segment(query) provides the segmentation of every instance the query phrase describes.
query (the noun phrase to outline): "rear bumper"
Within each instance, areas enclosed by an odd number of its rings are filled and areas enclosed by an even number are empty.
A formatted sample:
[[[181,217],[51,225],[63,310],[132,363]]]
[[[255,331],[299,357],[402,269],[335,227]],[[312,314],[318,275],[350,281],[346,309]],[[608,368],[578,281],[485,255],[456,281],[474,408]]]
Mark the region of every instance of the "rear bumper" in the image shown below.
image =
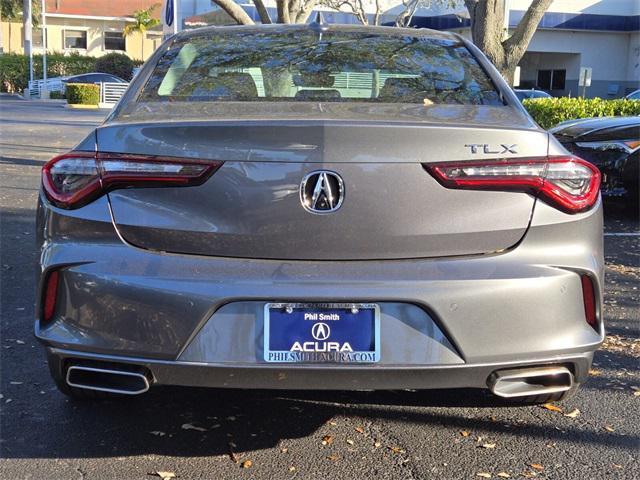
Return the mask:
[[[564,366],[572,372],[576,383],[586,382],[593,356],[593,352],[526,362],[422,366],[398,367],[350,366],[288,365],[275,366],[267,365],[249,365],[239,366],[215,364],[202,364],[178,361],[166,361],[95,354],[51,348],[46,348],[51,369],[56,369],[62,378],[66,368],[70,365],[89,361],[106,362],[110,364],[126,364],[146,369],[150,373],[152,385],[164,385],[221,388],[307,390],[383,390],[408,389],[487,388],[492,374],[497,371],[521,368],[547,366]]]
[[[47,348],[53,363],[62,366],[67,359],[86,359],[128,363],[149,368],[156,384],[247,388],[322,389],[376,389],[486,387],[487,378],[496,370],[525,366],[566,365],[580,382],[586,378],[591,358],[604,336],[601,316],[603,273],[601,205],[586,213],[569,216],[538,202],[528,233],[520,244],[508,251],[492,255],[391,261],[313,262],[235,259],[166,254],[142,250],[123,243],[113,228],[104,197],[77,211],[60,211],[43,202],[38,220],[43,238],[39,300],[49,271],[57,269],[60,273],[56,313],[51,323],[35,322],[35,335]],[[377,303],[381,308],[381,361],[374,365],[274,365],[263,362],[261,308],[268,302]],[[598,332],[586,323],[580,275],[589,275],[595,286],[600,324]]]

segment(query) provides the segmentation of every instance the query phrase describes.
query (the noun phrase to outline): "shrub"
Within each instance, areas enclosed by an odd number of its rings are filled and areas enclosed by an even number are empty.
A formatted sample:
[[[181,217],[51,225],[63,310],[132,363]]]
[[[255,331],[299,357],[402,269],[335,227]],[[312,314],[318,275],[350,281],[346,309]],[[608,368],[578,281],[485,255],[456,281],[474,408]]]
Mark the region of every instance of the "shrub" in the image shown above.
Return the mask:
[[[66,91],[67,103],[72,104],[97,105],[100,100],[100,89],[99,85],[93,84],[78,84],[70,83],[66,85]]]
[[[65,97],[65,96],[64,92],[58,91],[52,91],[50,92],[49,93],[49,98],[52,99],[64,99]]]
[[[640,101],[623,99],[607,100],[599,98],[589,99],[563,97],[561,98],[529,99],[522,102],[525,107],[540,126],[546,129],[552,128],[563,121],[584,118],[607,116],[629,116],[640,115]]]
[[[7,53],[0,56],[0,91],[7,92],[21,92],[28,86],[29,72],[29,60],[27,56],[17,54]],[[48,77],[56,77],[80,74],[95,71],[95,64],[96,60],[94,57],[82,56],[77,54],[65,55],[58,53],[52,53],[47,55],[47,73]],[[33,55],[34,71],[34,78],[38,79],[42,78],[42,55]]]
[[[96,62],[95,68],[97,72],[108,73],[119,77],[127,81],[131,79],[134,66],[133,62],[127,55],[119,53],[109,53],[99,58]]]

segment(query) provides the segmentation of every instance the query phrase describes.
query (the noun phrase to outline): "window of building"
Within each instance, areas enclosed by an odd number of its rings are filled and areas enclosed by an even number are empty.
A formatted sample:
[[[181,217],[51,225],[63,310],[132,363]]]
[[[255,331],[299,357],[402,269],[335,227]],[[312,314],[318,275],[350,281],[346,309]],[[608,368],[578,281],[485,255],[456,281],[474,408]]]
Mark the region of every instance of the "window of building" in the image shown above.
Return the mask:
[[[82,30],[64,30],[64,49],[87,49],[87,32]]]
[[[565,90],[566,73],[566,69],[559,70],[538,70],[537,88],[544,90]]]
[[[104,50],[111,50],[126,51],[126,41],[124,37],[122,32],[106,31],[104,34]]]
[[[43,46],[43,33],[42,28],[33,28],[32,33],[32,47],[35,48],[42,48]]]

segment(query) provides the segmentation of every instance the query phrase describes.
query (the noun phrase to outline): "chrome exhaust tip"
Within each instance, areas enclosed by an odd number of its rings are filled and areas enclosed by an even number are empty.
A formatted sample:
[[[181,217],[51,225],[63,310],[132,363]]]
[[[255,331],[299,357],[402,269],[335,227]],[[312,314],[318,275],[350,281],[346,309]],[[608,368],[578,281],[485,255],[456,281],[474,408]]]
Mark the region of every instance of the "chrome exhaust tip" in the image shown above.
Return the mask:
[[[565,367],[559,366],[526,368],[507,370],[502,370],[494,372],[489,376],[487,383],[492,393],[500,397],[507,398],[514,398],[564,392],[570,390],[574,384],[574,377],[570,370]]]
[[[72,365],[67,369],[66,378],[66,382],[70,387],[127,395],[138,395],[144,393],[149,390],[150,386],[149,380],[144,373],[110,368],[103,368],[94,366]]]

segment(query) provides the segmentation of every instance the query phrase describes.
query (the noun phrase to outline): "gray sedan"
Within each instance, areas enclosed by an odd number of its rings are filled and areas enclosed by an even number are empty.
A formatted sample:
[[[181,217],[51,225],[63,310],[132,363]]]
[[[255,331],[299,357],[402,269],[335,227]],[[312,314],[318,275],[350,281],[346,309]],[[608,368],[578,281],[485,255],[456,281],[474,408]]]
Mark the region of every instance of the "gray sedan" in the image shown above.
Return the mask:
[[[50,372],[63,393],[80,398],[140,394],[157,385],[295,389],[414,389],[476,387],[514,401],[547,401],[569,396],[587,377],[593,354],[603,339],[602,306],[603,259],[600,175],[596,167],[572,155],[534,123],[498,72],[472,44],[456,34],[414,29],[313,25],[204,28],[180,33],[163,44],[141,70],[110,117],[72,151],[48,161],[43,170],[38,216],[41,267],[35,333],[47,350]]]

